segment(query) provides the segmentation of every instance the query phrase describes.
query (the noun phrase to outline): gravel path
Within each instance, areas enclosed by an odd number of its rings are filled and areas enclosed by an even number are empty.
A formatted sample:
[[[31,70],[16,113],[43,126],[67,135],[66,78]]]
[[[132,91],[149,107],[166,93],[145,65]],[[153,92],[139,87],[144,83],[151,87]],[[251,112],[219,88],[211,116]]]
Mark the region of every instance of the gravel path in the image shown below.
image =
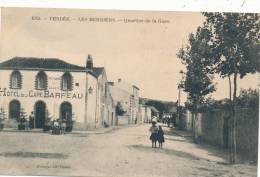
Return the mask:
[[[257,170],[256,166],[243,164],[233,165],[228,165],[225,159],[227,155],[213,147],[206,145],[196,145],[187,137],[181,137],[172,133],[171,129],[164,127],[166,143],[164,145],[164,149],[152,148],[149,139],[148,124],[143,125],[123,128],[102,134],[79,134],[53,135],[42,133],[0,132],[0,174],[5,175],[48,175],[71,176],[88,176],[115,177],[119,176],[136,177],[159,177],[163,176],[176,177],[198,177],[203,176],[210,177],[214,177],[218,176],[227,177],[239,176],[244,177],[252,177],[256,176]]]

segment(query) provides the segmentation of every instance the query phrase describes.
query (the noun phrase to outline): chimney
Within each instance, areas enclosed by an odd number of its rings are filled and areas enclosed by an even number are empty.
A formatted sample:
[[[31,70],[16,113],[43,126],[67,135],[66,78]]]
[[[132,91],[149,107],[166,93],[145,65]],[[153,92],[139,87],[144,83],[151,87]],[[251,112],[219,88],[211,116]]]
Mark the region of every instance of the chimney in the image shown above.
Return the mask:
[[[87,58],[86,65],[86,69],[89,70],[93,70],[93,60],[91,55],[89,54]]]

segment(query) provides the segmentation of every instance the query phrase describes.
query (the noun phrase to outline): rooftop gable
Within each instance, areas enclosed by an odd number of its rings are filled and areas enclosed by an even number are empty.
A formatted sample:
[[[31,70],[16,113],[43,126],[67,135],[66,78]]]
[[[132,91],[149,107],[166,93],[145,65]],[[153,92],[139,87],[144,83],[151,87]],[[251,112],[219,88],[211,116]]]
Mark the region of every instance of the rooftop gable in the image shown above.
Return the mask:
[[[63,70],[70,71],[68,70],[77,71],[81,71],[86,72],[86,68],[85,67],[72,64],[66,62],[60,59],[56,58],[46,58],[26,57],[15,57],[13,58],[8,60],[1,63],[0,64],[0,69],[33,69],[53,70]],[[101,74],[103,73],[104,68],[102,67],[94,67],[92,71],[87,71],[92,74],[93,74],[97,77]]]
[[[71,64],[57,58],[43,58],[25,57],[15,57],[11,59],[0,63],[0,67],[11,68],[29,68],[48,69],[75,69],[82,70],[86,68],[77,65]]]

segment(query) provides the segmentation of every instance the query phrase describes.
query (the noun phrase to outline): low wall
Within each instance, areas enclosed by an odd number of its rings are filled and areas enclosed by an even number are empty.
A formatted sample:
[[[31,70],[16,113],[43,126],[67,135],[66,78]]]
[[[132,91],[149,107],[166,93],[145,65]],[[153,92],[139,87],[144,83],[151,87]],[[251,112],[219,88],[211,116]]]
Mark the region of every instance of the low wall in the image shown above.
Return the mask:
[[[248,160],[257,161],[258,149],[258,123],[259,119],[258,117],[259,113],[259,109],[253,108],[242,108],[236,110],[236,123],[237,127],[236,131],[237,153],[243,158]],[[229,111],[222,109],[214,109],[209,111],[199,114],[198,119],[198,133],[201,139],[204,141],[222,148],[226,148],[230,147],[229,142],[230,137],[229,132],[230,123],[228,118],[229,116]],[[192,128],[192,113],[187,113],[185,117],[185,129],[191,132]]]
[[[224,117],[226,116],[226,112],[222,110],[214,110],[201,114],[202,115],[202,119],[201,123],[202,131],[201,138],[205,141],[209,142],[211,144],[216,145],[222,147],[224,146],[223,139],[223,135]]]
[[[237,150],[238,154],[239,154],[246,158],[251,159],[255,161],[257,160],[258,150],[258,134],[259,126],[258,128],[259,122],[258,124],[259,118],[258,119],[259,114],[259,110],[249,109],[239,109],[241,110],[237,110],[237,135],[236,133],[237,141]]]

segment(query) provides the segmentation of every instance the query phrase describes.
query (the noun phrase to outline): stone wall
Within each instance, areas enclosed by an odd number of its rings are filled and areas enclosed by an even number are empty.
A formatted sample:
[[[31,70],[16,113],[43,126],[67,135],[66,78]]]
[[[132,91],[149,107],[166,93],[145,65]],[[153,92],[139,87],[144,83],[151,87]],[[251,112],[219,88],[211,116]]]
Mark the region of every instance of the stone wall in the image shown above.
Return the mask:
[[[257,160],[258,148],[258,129],[259,122],[258,124],[259,118],[258,119],[259,114],[259,110],[253,109],[241,109],[239,110],[238,110],[236,116],[237,114],[237,152],[243,156],[253,160],[255,161]]]
[[[201,123],[202,131],[201,138],[206,141],[214,145],[216,145],[222,147],[223,147],[223,127],[224,123],[225,111],[221,110],[213,110],[209,112],[207,112],[202,114],[202,119]]]
[[[237,135],[236,133],[237,143],[237,153],[244,159],[255,161],[257,161],[258,147],[258,121],[259,109],[253,108],[242,108],[237,110],[236,109]],[[229,140],[225,138],[230,138],[228,133],[229,119],[229,111],[222,109],[214,109],[209,111],[199,114],[198,119],[199,128],[198,132],[200,137],[203,141],[217,146],[223,148],[228,148],[229,144],[228,145]],[[189,131],[193,130],[192,129],[191,125],[192,119],[192,114],[187,113],[185,117],[185,129]]]

